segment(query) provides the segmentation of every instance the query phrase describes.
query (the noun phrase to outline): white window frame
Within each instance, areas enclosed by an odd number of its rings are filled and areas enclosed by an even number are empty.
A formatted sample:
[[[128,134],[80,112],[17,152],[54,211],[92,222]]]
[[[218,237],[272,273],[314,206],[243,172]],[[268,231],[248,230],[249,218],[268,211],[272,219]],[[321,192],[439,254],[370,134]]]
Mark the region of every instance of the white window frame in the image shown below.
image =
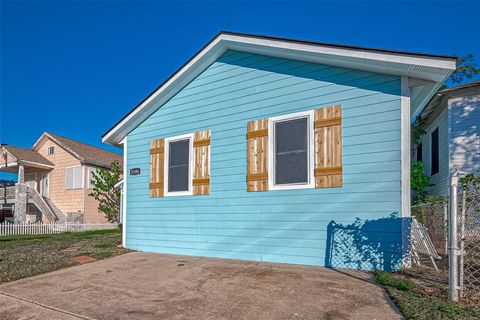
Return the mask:
[[[193,195],[193,174],[194,166],[193,145],[194,133],[189,133],[191,134],[187,134],[166,138],[165,139],[165,145],[164,174],[164,196],[182,196]],[[187,140],[185,139],[189,139],[189,163],[188,170],[189,168],[188,177],[188,191],[178,191],[168,192],[168,181],[169,174],[168,170],[169,158],[169,151],[170,143],[183,140]]]
[[[73,166],[65,167],[65,178],[64,176],[65,184],[65,189],[66,191],[71,190],[76,190],[83,189],[84,187],[85,182],[84,179],[84,169],[82,165],[75,165],[77,166]],[[72,168],[77,168],[75,167],[80,167],[81,169],[81,187],[79,188],[67,188],[67,169]],[[74,175],[72,175],[72,181],[74,187],[75,183],[73,181]]]
[[[314,130],[314,110],[310,110],[308,111],[295,113],[269,118],[268,125],[268,132],[269,130],[268,138],[269,142],[268,143],[269,147],[268,154],[268,180],[269,190],[281,190],[315,188],[315,182],[314,169],[315,165],[314,160],[315,153]],[[307,133],[308,141],[307,145],[308,149],[307,153],[309,158],[307,163],[308,165],[308,183],[303,183],[281,184],[279,185],[275,184],[275,124],[281,122],[298,119],[307,117],[308,123]]]
[[[53,155],[55,150],[54,146],[49,146],[47,149],[47,155]],[[50,152],[51,151],[53,152]]]

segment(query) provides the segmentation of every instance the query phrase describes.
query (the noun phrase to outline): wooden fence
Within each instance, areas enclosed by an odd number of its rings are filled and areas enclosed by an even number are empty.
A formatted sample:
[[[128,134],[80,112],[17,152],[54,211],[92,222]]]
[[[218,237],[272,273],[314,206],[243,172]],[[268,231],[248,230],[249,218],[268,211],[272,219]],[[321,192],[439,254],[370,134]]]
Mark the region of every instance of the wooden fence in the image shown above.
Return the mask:
[[[118,228],[118,223],[54,223],[44,224],[40,223],[28,224],[13,224],[5,223],[0,225],[0,236],[21,235],[32,235],[51,234],[67,232],[79,232],[97,230],[112,230]]]

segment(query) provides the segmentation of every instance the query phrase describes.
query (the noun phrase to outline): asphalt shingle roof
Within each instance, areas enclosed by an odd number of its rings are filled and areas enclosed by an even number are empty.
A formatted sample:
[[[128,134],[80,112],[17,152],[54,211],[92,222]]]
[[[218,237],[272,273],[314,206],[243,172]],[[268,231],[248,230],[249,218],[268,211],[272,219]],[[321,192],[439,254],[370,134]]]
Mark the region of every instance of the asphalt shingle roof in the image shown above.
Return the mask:
[[[73,153],[81,159],[78,160],[91,164],[98,165],[106,167],[110,167],[112,162],[118,161],[122,168],[123,162],[123,156],[114,152],[109,151],[87,144],[64,137],[53,133],[47,132],[48,136],[49,135],[61,145]]]

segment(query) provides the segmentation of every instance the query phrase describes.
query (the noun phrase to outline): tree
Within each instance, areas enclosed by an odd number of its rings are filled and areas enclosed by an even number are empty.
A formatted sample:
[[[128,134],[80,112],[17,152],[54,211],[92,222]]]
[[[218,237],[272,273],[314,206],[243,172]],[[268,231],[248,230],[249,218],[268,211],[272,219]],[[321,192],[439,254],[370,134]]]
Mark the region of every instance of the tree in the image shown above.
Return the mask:
[[[111,169],[100,168],[92,172],[92,177],[93,191],[88,195],[93,197],[99,202],[98,209],[99,211],[104,213],[106,218],[110,222],[119,222],[120,214],[120,201],[121,193],[119,188],[115,188],[115,186],[120,180],[120,164],[116,161],[111,164]]]
[[[426,190],[430,185],[429,177],[424,173],[424,167],[422,162],[418,162],[411,166],[411,189],[414,193],[413,195],[415,199],[414,204],[424,202],[426,198]]]
[[[466,80],[472,79],[474,75],[478,75],[480,71],[477,67],[475,62],[473,54],[468,54],[465,56],[458,57],[456,70],[453,72],[448,81],[454,84],[460,84]],[[440,90],[448,88],[448,86],[444,84]]]

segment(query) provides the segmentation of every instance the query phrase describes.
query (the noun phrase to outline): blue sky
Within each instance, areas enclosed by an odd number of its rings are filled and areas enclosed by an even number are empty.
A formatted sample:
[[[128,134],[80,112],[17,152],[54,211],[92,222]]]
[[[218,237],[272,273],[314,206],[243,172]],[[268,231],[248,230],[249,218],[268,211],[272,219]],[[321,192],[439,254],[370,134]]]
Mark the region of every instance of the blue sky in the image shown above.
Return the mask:
[[[480,29],[477,24],[480,4],[473,2],[324,2],[199,2],[8,2],[2,1],[0,11],[0,142],[30,148],[43,131],[49,131],[102,147],[101,137],[107,130],[188,59],[220,30],[233,31],[364,46],[431,53],[461,55],[473,53],[480,62]]]

